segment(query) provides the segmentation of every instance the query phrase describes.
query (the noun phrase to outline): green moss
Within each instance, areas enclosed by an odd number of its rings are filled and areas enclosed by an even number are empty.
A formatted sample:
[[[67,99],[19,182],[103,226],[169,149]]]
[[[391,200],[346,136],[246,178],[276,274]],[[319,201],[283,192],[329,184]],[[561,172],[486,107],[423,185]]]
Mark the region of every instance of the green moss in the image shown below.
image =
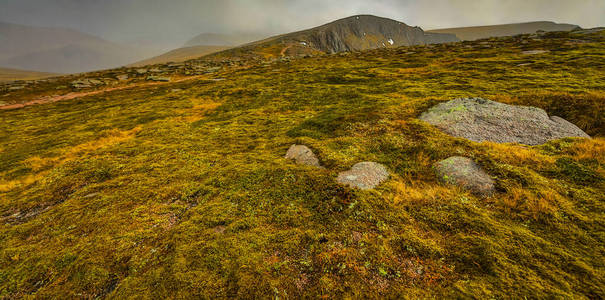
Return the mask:
[[[493,48],[486,49],[478,42],[391,49],[299,59],[221,71],[222,82],[200,79],[131,89],[0,112],[0,298],[117,298],[324,297],[333,298],[472,298],[604,298],[603,254],[605,214],[605,141],[602,137],[603,78],[604,35],[582,36],[593,43],[566,45],[572,34],[538,41],[525,37],[529,46],[552,51],[532,58],[533,65],[518,67],[530,58],[519,55],[519,37],[493,40]],[[504,102],[538,106],[571,121],[597,136],[593,139],[563,139],[535,147],[470,142],[448,136],[416,118],[441,100],[476,96]],[[431,166],[450,156],[472,156],[495,180],[499,192],[485,200],[440,183]],[[386,165],[392,176],[374,191],[351,190],[334,182],[338,173],[361,161],[376,161]],[[311,146],[327,170],[296,165],[282,157],[293,143]],[[47,82],[33,90],[14,93],[14,102],[60,92]]]
[[[556,166],[558,167],[558,171],[564,179],[568,179],[575,183],[580,184],[593,184],[598,183],[603,181],[603,177],[600,176],[597,172],[590,168],[584,165],[577,162],[570,158],[564,157],[556,160]]]

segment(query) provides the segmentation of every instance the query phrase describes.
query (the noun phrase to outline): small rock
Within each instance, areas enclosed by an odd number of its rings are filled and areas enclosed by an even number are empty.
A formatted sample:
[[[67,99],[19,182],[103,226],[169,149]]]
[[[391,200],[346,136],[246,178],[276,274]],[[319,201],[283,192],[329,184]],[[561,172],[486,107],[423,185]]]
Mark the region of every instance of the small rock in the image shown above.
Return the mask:
[[[104,83],[103,81],[96,79],[88,79],[88,82],[93,85],[103,85]]]
[[[149,76],[148,75],[147,80],[154,81],[165,82],[169,82],[171,80],[170,77],[153,76]]]
[[[287,152],[285,156],[286,159],[291,159],[295,160],[297,164],[310,165],[310,166],[321,167],[318,159],[312,151],[311,149],[304,145],[292,145]]]
[[[139,74],[143,74],[147,73],[147,69],[138,69],[135,71]]]
[[[214,73],[219,71],[223,68],[219,67],[210,67],[205,69],[205,73]]]
[[[220,225],[218,226],[217,226],[211,229],[216,233],[219,234],[223,234],[225,232],[226,228],[225,226]]]
[[[374,162],[362,162],[354,165],[351,170],[339,173],[337,180],[338,183],[349,186],[353,188],[358,188],[364,190],[372,189],[389,178],[389,173],[384,165]]]
[[[24,86],[12,86],[8,88],[8,91],[14,91],[24,89]]]
[[[118,75],[116,78],[120,81],[125,81],[129,79],[129,76],[126,74],[120,74],[122,75]]]
[[[547,50],[530,50],[526,51],[523,51],[522,54],[525,55],[533,55],[546,53],[550,52]]]
[[[91,87],[91,83],[86,79],[81,79],[83,80],[78,80],[71,82],[71,86],[74,88],[79,89],[85,88],[89,88]]]
[[[470,191],[474,194],[484,197],[493,195],[495,188],[494,183],[490,176],[486,173],[472,160],[466,157],[454,156],[436,163],[434,166],[436,173],[440,181],[449,184],[457,185]]]

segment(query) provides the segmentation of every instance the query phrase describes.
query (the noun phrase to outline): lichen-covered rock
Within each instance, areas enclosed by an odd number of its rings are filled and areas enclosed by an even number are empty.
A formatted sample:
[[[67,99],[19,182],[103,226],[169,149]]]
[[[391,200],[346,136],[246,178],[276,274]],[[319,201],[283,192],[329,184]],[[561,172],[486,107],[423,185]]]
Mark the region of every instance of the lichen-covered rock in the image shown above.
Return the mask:
[[[295,160],[297,164],[310,165],[310,166],[321,167],[318,159],[312,151],[311,149],[304,145],[292,145],[287,152],[285,156],[286,159],[291,159]]]
[[[337,182],[355,188],[366,190],[372,189],[389,178],[389,174],[385,166],[381,164],[373,162],[361,162],[356,164],[348,171],[338,173]]]
[[[477,195],[486,197],[493,195],[495,188],[492,178],[477,164],[472,160],[466,157],[454,156],[436,163],[434,166],[436,173],[440,181],[446,183],[456,185],[466,189]]]
[[[477,142],[488,141],[500,143],[517,143],[529,145],[536,145],[543,144],[551,140],[568,137],[579,137],[590,138],[587,134],[576,126],[559,117],[549,117],[543,109],[533,107],[509,105],[479,98],[465,98],[452,100],[435,106],[421,115],[420,119],[430,123],[446,133],[453,136],[465,138]]]

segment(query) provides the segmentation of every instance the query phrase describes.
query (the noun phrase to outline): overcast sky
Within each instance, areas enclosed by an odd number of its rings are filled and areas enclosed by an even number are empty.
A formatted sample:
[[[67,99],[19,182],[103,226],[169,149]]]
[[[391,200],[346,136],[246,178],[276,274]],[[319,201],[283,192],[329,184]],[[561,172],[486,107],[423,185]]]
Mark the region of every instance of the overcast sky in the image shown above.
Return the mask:
[[[340,18],[358,14],[372,14],[391,18],[426,29],[545,20],[575,24],[585,27],[605,26],[605,0],[374,0],[187,0],[0,0],[0,21],[39,26],[66,27],[97,35],[113,41],[127,42],[144,41],[160,44],[181,44],[198,33],[209,32],[226,33],[248,31],[275,34],[313,27]]]

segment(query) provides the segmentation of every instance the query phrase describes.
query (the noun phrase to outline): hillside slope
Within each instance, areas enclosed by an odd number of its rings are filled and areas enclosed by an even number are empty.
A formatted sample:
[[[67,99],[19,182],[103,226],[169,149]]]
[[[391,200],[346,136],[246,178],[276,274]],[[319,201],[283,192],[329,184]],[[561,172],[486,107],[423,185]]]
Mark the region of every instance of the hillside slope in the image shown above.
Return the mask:
[[[551,32],[554,31],[569,31],[580,28],[579,26],[571,24],[562,24],[545,21],[533,22],[484,26],[466,27],[430,30],[426,32],[435,33],[442,33],[453,34],[462,40],[474,40],[492,37],[512,36],[520,34],[530,34],[539,31]]]
[[[557,33],[482,41],[383,49],[287,60],[244,61],[240,64],[193,61],[181,66],[157,66],[173,81],[156,84],[132,67],[82,75],[78,78],[111,78],[124,73],[132,76],[118,89],[0,112],[0,298],[153,298],[329,298],[521,299],[526,298],[605,299],[603,264],[605,233],[605,37],[604,33]],[[540,107],[581,127],[594,138],[568,138],[537,146],[473,142],[448,135],[417,118],[435,104],[461,97],[480,97],[494,101]],[[440,184],[432,165],[452,155],[471,157],[495,180],[494,196],[483,199],[457,187]],[[335,182],[339,173],[364,160],[384,164],[390,179],[370,191],[351,189]],[[27,90],[12,92],[0,88],[0,101],[21,101],[70,91],[68,87],[75,75],[30,85]],[[283,157],[293,143],[309,146],[326,169],[297,165]],[[213,73],[191,73],[194,67]]]
[[[33,80],[46,78],[60,75],[58,74],[30,71],[14,69],[0,68],[0,82],[5,82],[19,80]]]
[[[266,38],[266,35],[255,33],[228,34],[227,34],[203,33],[193,38],[185,43],[184,47],[203,46],[214,46],[219,45],[231,47],[237,46]]]
[[[199,58],[206,55],[224,50],[230,48],[227,46],[192,46],[190,47],[186,47],[173,50],[158,56],[143,60],[129,65],[130,66],[141,66],[159,64],[163,64],[171,62],[182,62],[193,59]]]
[[[45,28],[19,25],[0,22],[0,66],[3,67],[57,73],[73,73],[112,68],[124,65],[153,55],[144,49],[135,48],[110,42],[94,36],[69,29],[57,28]]]

